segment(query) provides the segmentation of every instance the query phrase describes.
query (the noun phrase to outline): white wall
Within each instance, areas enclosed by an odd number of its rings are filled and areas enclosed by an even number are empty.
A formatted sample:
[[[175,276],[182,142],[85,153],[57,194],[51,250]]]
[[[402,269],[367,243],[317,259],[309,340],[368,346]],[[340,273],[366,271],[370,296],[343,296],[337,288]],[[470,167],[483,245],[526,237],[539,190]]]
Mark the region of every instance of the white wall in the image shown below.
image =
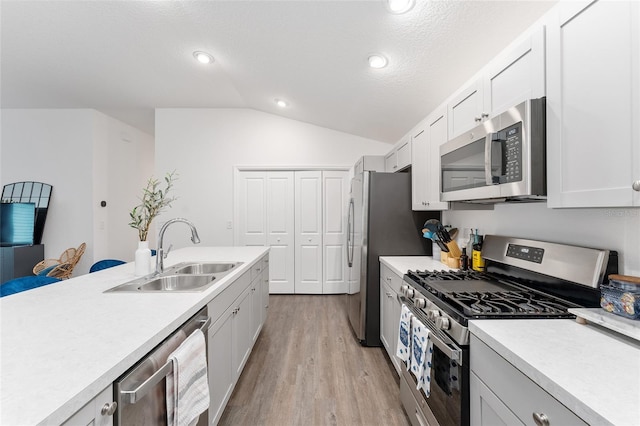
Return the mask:
[[[342,166],[351,167],[359,157],[366,154],[375,155],[385,154],[391,149],[391,145],[249,109],[156,109],[156,174],[160,176],[169,171],[176,170],[179,175],[175,193],[179,198],[155,226],[172,217],[184,217],[194,222],[199,232],[203,245],[212,246],[233,245],[233,229],[227,229],[227,224],[233,221],[233,166]],[[165,235],[165,248],[170,242],[176,247],[190,245],[188,229],[183,225],[173,225]]]
[[[452,225],[461,231],[459,241],[468,241],[469,228],[478,228],[480,234],[497,234],[613,250],[618,250],[620,258],[619,263],[620,272],[624,274],[640,276],[640,209],[594,209],[548,209],[545,203],[527,203],[523,204],[497,204],[494,210],[474,211],[447,211],[443,213],[443,223]]]
[[[128,211],[138,202],[136,197],[153,168],[153,138],[103,114],[89,109],[3,109],[2,112],[0,174],[1,185],[17,181],[40,181],[53,185],[53,192],[42,241],[45,245],[45,257],[57,257],[67,248],[87,242],[87,249],[73,275],[85,274],[95,260],[111,256],[132,261],[137,239],[136,231],[128,227]],[[121,148],[123,134],[128,134],[136,147],[133,153]],[[105,209],[99,207],[99,201],[104,199],[108,203]]]

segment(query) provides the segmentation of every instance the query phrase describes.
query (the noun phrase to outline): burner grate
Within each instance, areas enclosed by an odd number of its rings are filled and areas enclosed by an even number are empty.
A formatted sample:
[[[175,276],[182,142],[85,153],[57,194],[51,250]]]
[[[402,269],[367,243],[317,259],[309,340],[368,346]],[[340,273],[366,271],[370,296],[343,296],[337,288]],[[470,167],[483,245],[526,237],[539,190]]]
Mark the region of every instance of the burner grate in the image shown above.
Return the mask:
[[[537,316],[550,316],[563,315],[567,314],[567,310],[570,306],[546,297],[538,292],[522,291],[509,291],[492,293],[490,292],[453,292],[443,295],[448,302],[461,308],[465,315],[472,317],[487,315],[493,316],[508,315]]]

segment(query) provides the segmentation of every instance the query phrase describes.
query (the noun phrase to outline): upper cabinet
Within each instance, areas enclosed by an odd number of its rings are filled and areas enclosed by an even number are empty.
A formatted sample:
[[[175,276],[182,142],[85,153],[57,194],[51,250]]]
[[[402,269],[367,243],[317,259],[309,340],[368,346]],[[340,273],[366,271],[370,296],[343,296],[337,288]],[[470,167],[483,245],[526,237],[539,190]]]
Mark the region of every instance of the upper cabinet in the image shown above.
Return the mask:
[[[537,98],[545,96],[545,52],[544,48],[545,34],[544,26],[539,25],[524,35],[486,66],[483,73],[460,90],[449,100],[447,109],[448,121],[448,138],[451,139],[478,125],[485,120],[502,112],[508,108],[529,98]]]
[[[553,207],[617,207],[640,206],[640,30],[640,4],[633,1],[624,2],[594,1],[590,2],[563,2],[557,7],[547,30],[548,67],[547,124],[547,148],[548,206]]]
[[[403,170],[410,166],[411,166],[412,156],[412,147],[410,135],[406,135],[401,141],[397,143],[389,153],[385,156],[384,160],[385,172],[395,172]]]
[[[413,129],[411,133],[412,137],[412,210],[444,210],[448,209],[448,203],[440,201],[440,156],[439,152],[440,146],[447,141],[447,111],[446,106],[441,106]]]

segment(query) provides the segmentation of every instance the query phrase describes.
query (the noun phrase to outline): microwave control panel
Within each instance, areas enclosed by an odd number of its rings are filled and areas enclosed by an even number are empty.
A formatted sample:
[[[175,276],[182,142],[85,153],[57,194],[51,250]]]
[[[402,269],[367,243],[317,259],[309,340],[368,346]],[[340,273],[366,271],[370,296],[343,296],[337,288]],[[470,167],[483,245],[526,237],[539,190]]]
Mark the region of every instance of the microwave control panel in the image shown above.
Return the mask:
[[[501,138],[504,144],[503,147],[503,173],[500,180],[500,183],[505,183],[521,181],[522,179],[522,121],[501,131]]]

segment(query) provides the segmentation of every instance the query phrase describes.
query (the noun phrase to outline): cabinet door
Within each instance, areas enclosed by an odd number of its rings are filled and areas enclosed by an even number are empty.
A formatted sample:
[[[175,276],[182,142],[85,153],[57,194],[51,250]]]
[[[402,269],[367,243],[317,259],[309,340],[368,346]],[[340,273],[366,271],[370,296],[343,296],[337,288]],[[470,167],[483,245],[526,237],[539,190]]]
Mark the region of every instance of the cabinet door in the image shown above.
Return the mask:
[[[410,135],[409,135],[397,145],[396,152],[397,170],[402,170],[412,165],[411,160],[412,162],[412,147]]]
[[[381,322],[380,326],[381,332],[381,340],[397,373],[400,374],[401,361],[395,355],[399,328],[400,310],[401,308],[396,298],[396,294],[387,283],[385,278],[381,276],[381,295],[380,293],[381,303],[380,313]]]
[[[385,172],[393,172],[397,171],[398,167],[397,158],[397,152],[394,147],[394,149],[385,156],[384,161],[384,168]]]
[[[236,306],[234,305],[227,310],[212,326],[208,331],[208,364],[210,396],[209,419],[209,424],[217,424],[231,395],[235,381],[235,374],[233,358],[234,354],[233,346],[234,342],[233,335],[233,319],[235,315]]]
[[[322,171],[302,171],[295,173],[295,225],[296,229],[295,246],[295,293],[316,294],[322,294]]]
[[[492,117],[527,99],[545,97],[545,76],[544,45],[545,29],[541,24],[519,43],[502,54],[488,65],[485,76],[483,94],[484,106],[483,111],[487,112]]]
[[[509,426],[524,425],[516,415],[510,411],[506,405],[474,374],[470,373],[470,414],[471,424],[481,426]]]
[[[322,205],[323,235],[322,239],[323,245],[323,283],[322,290],[323,294],[341,294],[347,292],[346,236],[346,216],[345,207],[348,196],[347,172],[341,171],[322,171],[322,184],[323,196]]]
[[[113,413],[109,410],[115,402],[113,400],[113,390],[112,386],[109,386],[105,389],[76,413],[63,423],[63,426],[109,426],[113,425]]]
[[[251,296],[252,292],[252,286],[248,286],[239,298],[235,305],[233,321],[232,336],[234,342],[233,345],[234,351],[233,355],[234,369],[234,381],[239,377],[251,351],[253,340],[253,331],[252,300]]]
[[[430,197],[429,188],[429,179],[431,171],[429,166],[430,160],[430,153],[427,128],[427,120],[425,119],[414,128],[412,132],[412,168],[411,172],[412,182],[412,210],[429,210],[428,201]]]
[[[236,202],[236,232],[237,244],[243,246],[264,246],[267,241],[267,218],[265,208],[266,187],[267,185],[266,172],[248,171],[243,171],[236,174],[237,179]]]
[[[294,172],[290,171],[277,172],[267,172],[266,197],[267,227],[267,243],[270,247],[270,256],[272,260],[271,293],[293,293],[295,280],[295,239],[294,206],[295,202],[294,189]]]
[[[547,129],[548,203],[550,207],[619,207],[640,205],[640,192],[633,190],[633,182],[640,180],[640,49],[640,6],[639,2],[595,1],[590,3],[562,2],[556,10],[554,21],[547,29],[548,70],[547,91]]]
[[[448,137],[451,139],[474,127],[488,117],[488,113],[483,112],[483,90],[482,79],[479,78],[453,97],[448,104]]]
[[[262,276],[262,320],[263,326],[267,319],[269,304],[269,278],[270,274],[269,269],[269,258],[264,259],[264,266]]]
[[[257,339],[262,327],[263,308],[262,307],[263,303],[262,286],[263,277],[262,272],[252,283],[250,290],[252,325],[252,345]]]

